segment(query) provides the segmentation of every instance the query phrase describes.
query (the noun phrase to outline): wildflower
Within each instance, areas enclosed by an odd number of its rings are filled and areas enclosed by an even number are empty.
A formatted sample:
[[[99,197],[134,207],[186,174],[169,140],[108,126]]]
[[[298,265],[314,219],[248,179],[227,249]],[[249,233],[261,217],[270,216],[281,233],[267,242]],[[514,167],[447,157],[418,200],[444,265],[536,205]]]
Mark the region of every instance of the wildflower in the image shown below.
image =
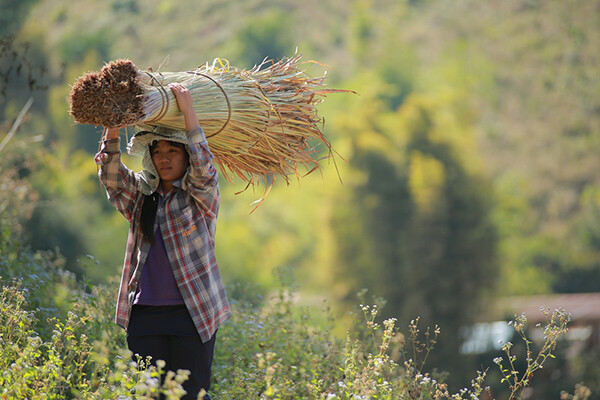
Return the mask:
[[[397,320],[396,318],[391,318],[384,321],[384,325],[386,329],[393,329]]]

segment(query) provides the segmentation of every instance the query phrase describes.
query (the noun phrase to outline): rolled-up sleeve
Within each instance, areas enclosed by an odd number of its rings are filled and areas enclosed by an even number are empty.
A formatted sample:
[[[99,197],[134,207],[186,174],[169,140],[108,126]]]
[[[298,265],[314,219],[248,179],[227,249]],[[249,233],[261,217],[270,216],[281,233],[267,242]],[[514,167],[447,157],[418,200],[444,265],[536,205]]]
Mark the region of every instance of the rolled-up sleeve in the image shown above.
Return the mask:
[[[114,139],[106,140],[102,142],[100,151],[96,154],[95,159],[96,163],[100,166],[99,173],[100,180],[105,188],[109,201],[124,215],[129,222],[131,222],[136,198],[138,195],[137,187],[138,183],[134,172],[126,167],[121,161],[120,142],[120,137]]]
[[[210,150],[202,128],[199,128],[187,133],[190,152],[190,171],[186,179],[184,188],[189,191],[202,209],[209,217],[216,218],[218,213],[220,198],[218,182],[218,172],[213,162],[214,157]]]

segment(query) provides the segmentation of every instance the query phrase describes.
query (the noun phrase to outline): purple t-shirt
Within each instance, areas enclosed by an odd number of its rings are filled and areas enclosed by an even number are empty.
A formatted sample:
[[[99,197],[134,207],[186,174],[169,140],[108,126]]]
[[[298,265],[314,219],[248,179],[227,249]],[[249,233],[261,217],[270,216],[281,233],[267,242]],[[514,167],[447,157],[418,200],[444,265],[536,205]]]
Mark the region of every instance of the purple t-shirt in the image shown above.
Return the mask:
[[[184,302],[174,276],[167,254],[160,228],[155,231],[155,241],[150,249],[145,263],[143,267],[136,295],[134,300],[134,304],[159,306],[157,305],[177,305],[184,304]]]

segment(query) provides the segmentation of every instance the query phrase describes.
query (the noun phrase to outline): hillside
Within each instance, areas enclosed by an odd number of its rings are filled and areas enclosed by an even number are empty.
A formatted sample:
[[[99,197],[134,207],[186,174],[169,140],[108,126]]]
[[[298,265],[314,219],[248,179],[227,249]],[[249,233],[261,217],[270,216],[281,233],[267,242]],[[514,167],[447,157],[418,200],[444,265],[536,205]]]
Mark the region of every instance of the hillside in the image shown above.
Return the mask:
[[[251,67],[266,57],[281,58],[298,52],[323,64],[317,71],[327,70],[329,87],[355,90],[359,95],[330,95],[318,109],[325,119],[324,131],[338,153],[333,162],[324,161],[320,170],[287,186],[277,181],[267,200],[251,215],[252,203],[264,193],[264,184],[244,191],[240,182],[223,182],[216,255],[233,297],[247,299],[273,291],[282,275],[295,285],[302,303],[332,302],[340,327],[362,288],[371,296],[388,300],[381,318],[396,317],[402,327],[419,315],[425,324],[439,324],[447,332],[433,361],[441,369],[452,369],[462,381],[473,360],[459,358],[460,331],[501,296],[600,291],[600,151],[599,56],[600,3],[595,0],[544,1],[510,0],[499,2],[421,0],[243,1],[97,0],[33,0],[1,4],[10,23],[2,24],[0,54],[0,140],[30,96],[35,100],[30,113],[0,157],[3,182],[18,185],[17,197],[5,190],[0,196],[0,211],[22,228],[24,241],[34,249],[58,251],[64,256],[65,267],[82,279],[106,283],[120,273],[127,223],[111,208],[98,184],[94,159],[101,127],[74,125],[66,102],[71,86],[80,75],[116,58],[129,58],[144,69],[185,70],[221,57],[240,67]],[[123,157],[132,168],[140,168],[139,160]]]

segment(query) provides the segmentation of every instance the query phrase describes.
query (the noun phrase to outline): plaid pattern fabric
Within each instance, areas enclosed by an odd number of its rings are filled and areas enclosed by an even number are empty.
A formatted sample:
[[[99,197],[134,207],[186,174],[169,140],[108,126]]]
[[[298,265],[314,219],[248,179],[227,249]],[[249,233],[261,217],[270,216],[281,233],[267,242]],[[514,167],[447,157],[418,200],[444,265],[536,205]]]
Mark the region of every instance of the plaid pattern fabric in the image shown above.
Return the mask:
[[[194,323],[203,342],[208,341],[220,325],[232,315],[215,256],[214,245],[216,222],[220,200],[217,171],[212,162],[213,157],[201,128],[187,133],[190,156],[190,166],[186,174],[168,194],[162,193],[161,188],[157,190],[161,196],[155,224],[160,227],[177,284]],[[105,188],[110,202],[123,214],[130,224],[124,263],[116,309],[116,323],[127,330],[131,308],[140,277],[150,246],[148,242],[143,241],[140,220],[142,204],[144,196],[141,191],[139,175],[130,170],[120,161],[120,138],[103,142],[95,161],[100,167],[99,177]]]

